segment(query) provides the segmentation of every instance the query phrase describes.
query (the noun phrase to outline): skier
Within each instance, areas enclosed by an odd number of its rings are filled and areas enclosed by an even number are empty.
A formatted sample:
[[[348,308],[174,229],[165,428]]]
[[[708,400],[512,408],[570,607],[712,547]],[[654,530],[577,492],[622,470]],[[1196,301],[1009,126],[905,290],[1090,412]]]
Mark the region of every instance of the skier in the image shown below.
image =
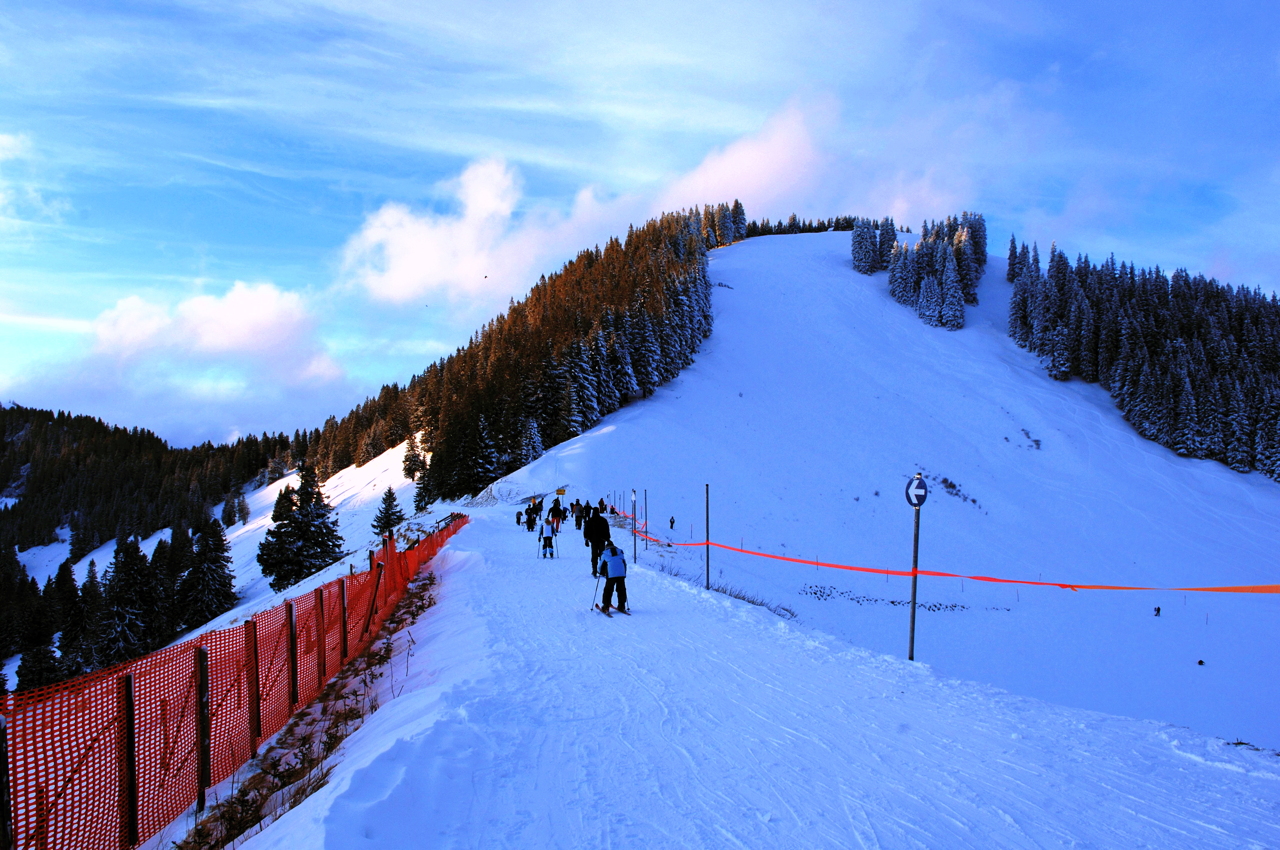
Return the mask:
[[[556,530],[552,521],[548,518],[541,526],[540,534],[542,538],[541,558],[554,557],[554,546],[553,539],[556,534]]]
[[[560,524],[563,521],[564,511],[560,504],[558,496],[553,502],[551,509],[548,512],[548,518],[554,525],[558,534]]]
[[[524,514],[523,510],[518,510],[516,516],[516,523],[518,527],[524,525]]]
[[[575,530],[582,530],[582,525],[587,513],[587,508],[576,500],[575,499],[574,508],[574,514]]]
[[[525,513],[526,519],[526,527],[527,531],[531,532],[535,530],[535,524],[536,520],[533,506],[531,504]]]
[[[584,539],[591,549],[591,564],[593,577],[597,577],[601,574],[597,567],[600,556],[610,539],[610,528],[604,515],[597,509],[593,507],[591,515],[584,524]]]
[[[603,497],[598,501],[598,509],[602,514],[606,512],[606,503]]]
[[[674,530],[674,526],[675,520],[674,516],[671,516],[669,521],[671,530]]]
[[[601,571],[607,573],[607,578],[600,607],[601,612],[609,615],[612,598],[616,589],[618,602],[616,610],[622,613],[629,613],[627,606],[627,595],[625,583],[626,569],[626,564],[623,552],[608,539],[604,553],[604,557],[601,567]]]

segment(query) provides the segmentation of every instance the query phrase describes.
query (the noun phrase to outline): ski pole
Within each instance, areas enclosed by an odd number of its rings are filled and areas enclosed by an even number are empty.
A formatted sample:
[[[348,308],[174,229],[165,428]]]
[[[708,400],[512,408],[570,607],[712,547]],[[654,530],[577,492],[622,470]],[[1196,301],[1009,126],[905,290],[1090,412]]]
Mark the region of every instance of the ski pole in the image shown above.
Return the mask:
[[[593,593],[593,597],[592,608],[594,609],[596,603],[595,601],[598,595],[600,577],[598,575],[597,579],[597,583],[595,587],[595,591]]]

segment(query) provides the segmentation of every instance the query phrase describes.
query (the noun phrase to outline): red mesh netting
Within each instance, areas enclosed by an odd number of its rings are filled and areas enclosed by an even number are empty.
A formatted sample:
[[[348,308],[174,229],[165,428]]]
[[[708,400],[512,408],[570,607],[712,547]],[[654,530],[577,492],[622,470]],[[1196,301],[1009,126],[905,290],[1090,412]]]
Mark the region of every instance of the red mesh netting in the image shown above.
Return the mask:
[[[208,653],[212,784],[225,780],[251,757],[255,743],[250,732],[250,679],[244,626],[203,635],[120,666],[47,687],[0,698],[0,709],[7,719],[12,818],[16,848],[23,850],[118,850],[122,845],[122,814],[127,808],[120,793],[124,729],[120,686],[126,673],[132,676],[138,839],[146,841],[195,802],[199,789],[197,714],[197,648],[203,646]],[[307,704],[340,669],[342,633],[348,635],[348,659],[365,650],[412,577],[467,520],[463,516],[407,552],[383,551],[376,556],[386,567],[347,578],[347,620],[342,622],[341,579],[321,587],[322,606],[313,592],[292,600],[296,610],[299,704]],[[285,604],[255,615],[262,738],[271,737],[287,723],[295,708],[290,699],[288,624]],[[323,608],[323,629],[317,614]]]

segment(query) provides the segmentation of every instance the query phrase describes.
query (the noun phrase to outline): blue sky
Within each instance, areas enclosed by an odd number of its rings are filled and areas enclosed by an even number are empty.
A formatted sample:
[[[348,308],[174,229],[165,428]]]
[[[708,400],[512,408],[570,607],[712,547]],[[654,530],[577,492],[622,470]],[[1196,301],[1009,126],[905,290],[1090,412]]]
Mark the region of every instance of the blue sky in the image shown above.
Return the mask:
[[[26,405],[71,410],[151,428],[176,444],[323,424],[387,382],[404,380],[464,342],[481,324],[564,260],[663,209],[742,198],[751,217],[891,214],[909,224],[970,208],[985,213],[997,251],[1012,232],[1046,246],[1214,274],[1222,281],[1276,290],[1280,258],[1280,27],[1268,4],[960,2],[691,4],[687,2],[424,4],[333,0],[329,2],[7,4],[0,7],[0,398]]]

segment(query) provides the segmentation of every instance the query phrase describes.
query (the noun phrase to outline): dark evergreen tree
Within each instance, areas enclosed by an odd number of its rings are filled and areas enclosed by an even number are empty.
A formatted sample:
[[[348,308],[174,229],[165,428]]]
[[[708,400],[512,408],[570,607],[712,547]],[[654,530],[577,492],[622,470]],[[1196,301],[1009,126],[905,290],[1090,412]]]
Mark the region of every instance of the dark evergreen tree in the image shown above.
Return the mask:
[[[406,478],[416,482],[418,476],[425,470],[426,465],[418,445],[416,434],[411,431],[408,436],[403,463],[403,472]]]
[[[161,619],[155,583],[149,573],[147,558],[142,552],[137,539],[126,533],[117,539],[115,552],[105,580],[103,618],[95,652],[102,664],[109,666],[137,657],[156,648],[158,627]]]
[[[745,209],[740,200],[735,199],[731,210],[734,232],[733,241],[739,241],[747,238],[747,223]]]
[[[234,607],[237,600],[228,542],[221,524],[216,520],[211,522],[197,540],[194,553],[194,562],[181,581],[177,594],[182,615],[181,620],[185,628],[192,629],[204,624]]]
[[[383,495],[379,510],[372,524],[372,529],[380,540],[394,531],[394,529],[406,520],[405,516],[398,503],[394,489],[388,486]]]
[[[1020,271],[1019,256],[1018,247],[1015,236],[1011,234],[1007,265],[1006,280],[1011,283],[1016,280]]]
[[[258,561],[273,590],[279,591],[318,571],[338,559],[342,553],[342,538],[338,532],[336,519],[331,517],[332,509],[325,500],[313,468],[307,463],[299,467],[299,485],[296,491],[287,486],[277,499],[273,515],[274,526],[269,529],[259,548]]]
[[[62,667],[50,643],[42,643],[25,651],[16,671],[17,683],[16,690],[20,692],[55,684],[63,679]]]

